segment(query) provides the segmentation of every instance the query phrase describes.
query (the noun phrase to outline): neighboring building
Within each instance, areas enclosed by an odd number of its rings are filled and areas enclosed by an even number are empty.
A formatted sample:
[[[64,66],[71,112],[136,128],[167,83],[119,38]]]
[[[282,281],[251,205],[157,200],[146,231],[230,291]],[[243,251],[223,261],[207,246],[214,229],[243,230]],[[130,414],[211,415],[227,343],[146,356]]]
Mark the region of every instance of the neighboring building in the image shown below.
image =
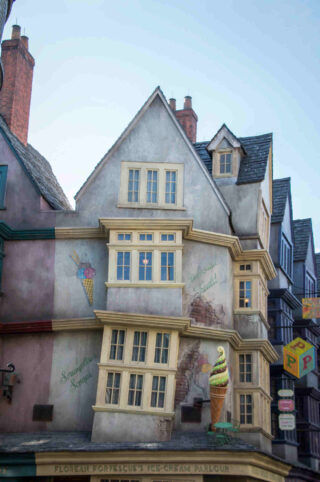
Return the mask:
[[[320,399],[318,363],[316,363],[316,369],[295,382],[296,386],[295,393],[296,397],[297,419],[297,431],[299,447],[298,450],[299,460],[315,470],[319,470],[320,452]],[[312,223],[311,219],[300,219],[293,222],[294,240],[294,292],[296,296],[300,301],[304,298],[317,297],[317,272],[313,238]],[[300,306],[294,313],[294,337],[299,336],[310,343],[315,346],[317,355],[319,358],[319,340],[320,330],[316,319],[302,319],[302,311]]]
[[[271,417],[273,440],[273,453],[286,460],[296,463],[298,459],[297,450],[297,438],[296,431],[280,430],[278,422],[279,413],[278,406],[278,391],[282,389],[290,389],[294,391],[294,377],[283,369],[283,347],[293,340],[293,310],[301,307],[301,303],[292,292],[293,282],[293,253],[294,249],[292,207],[290,178],[273,180],[273,206],[271,222],[270,247],[270,253],[278,274],[268,285],[270,292],[268,300],[268,321],[270,326],[269,339],[277,351],[279,356],[278,360],[270,368],[270,376],[272,403],[272,412]]]
[[[269,253],[270,219],[272,212],[272,134],[238,139],[224,124],[209,142],[196,143],[197,117],[192,108],[191,98],[186,96],[184,109],[176,112],[174,99],[168,104],[159,87],[154,91],[116,142],[99,163],[76,195],[76,210],[72,211],[46,160],[27,143],[28,120],[33,62],[24,39],[16,38],[9,41],[13,54],[19,56],[23,51],[26,63],[19,63],[28,80],[26,96],[7,84],[10,95],[0,98],[0,110],[6,119],[0,123],[0,148],[3,152],[2,203],[4,208],[1,224],[4,252],[0,306],[1,326],[1,367],[12,361],[16,368],[13,378],[3,377],[0,406],[0,437],[3,441],[1,475],[29,480],[83,482],[170,482],[284,480],[291,468],[290,464],[272,455],[271,410],[269,367],[279,357],[268,339],[267,302],[268,284],[277,274]],[[218,346],[225,348],[230,378],[221,418],[236,437],[223,433],[208,434],[210,414],[208,378],[218,355]],[[20,117],[6,107],[7,98],[24,113]],[[20,32],[15,26],[14,36]]]

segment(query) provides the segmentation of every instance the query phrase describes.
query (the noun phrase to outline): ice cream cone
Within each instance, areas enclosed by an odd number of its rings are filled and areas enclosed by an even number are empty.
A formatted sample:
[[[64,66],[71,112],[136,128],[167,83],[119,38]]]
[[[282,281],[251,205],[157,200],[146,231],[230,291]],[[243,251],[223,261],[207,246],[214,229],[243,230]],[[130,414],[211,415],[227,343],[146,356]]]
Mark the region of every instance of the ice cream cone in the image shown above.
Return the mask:
[[[82,283],[87,295],[89,303],[91,306],[93,303],[93,280],[92,278],[90,279],[81,279]]]
[[[210,400],[211,420],[212,424],[211,425],[211,431],[215,431],[216,430],[214,426],[220,419],[221,413],[224,403],[225,397],[227,392],[228,386],[222,387],[218,387],[210,386]]]

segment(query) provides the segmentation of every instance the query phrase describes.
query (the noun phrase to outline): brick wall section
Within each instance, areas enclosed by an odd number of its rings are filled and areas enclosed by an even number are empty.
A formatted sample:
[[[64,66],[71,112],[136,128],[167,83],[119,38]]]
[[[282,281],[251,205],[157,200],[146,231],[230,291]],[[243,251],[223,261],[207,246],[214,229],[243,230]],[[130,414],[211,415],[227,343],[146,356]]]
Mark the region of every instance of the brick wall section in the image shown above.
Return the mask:
[[[4,69],[4,81],[2,89],[0,93],[0,113],[4,118],[9,128],[19,139],[23,144],[27,145],[32,84],[34,60],[27,48],[27,41],[25,37],[6,40],[2,43],[2,61]]]

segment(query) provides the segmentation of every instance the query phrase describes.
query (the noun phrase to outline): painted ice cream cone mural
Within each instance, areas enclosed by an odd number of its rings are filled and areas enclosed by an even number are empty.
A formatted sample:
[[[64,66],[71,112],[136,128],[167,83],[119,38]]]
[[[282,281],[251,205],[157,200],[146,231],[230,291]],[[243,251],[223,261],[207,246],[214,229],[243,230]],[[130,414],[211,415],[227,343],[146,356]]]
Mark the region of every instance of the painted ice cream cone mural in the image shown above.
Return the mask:
[[[93,279],[97,271],[92,267],[90,263],[86,262],[81,262],[80,258],[76,251],[74,250],[71,256],[78,268],[77,275],[78,278],[81,282],[87,297],[89,304],[92,305],[93,303],[93,297],[94,281]]]
[[[210,392],[211,420],[211,430],[215,432],[215,423],[219,422],[220,417],[228,387],[229,381],[229,376],[227,364],[225,355],[225,351],[223,347],[219,345],[218,349],[219,356],[214,366],[209,378]]]

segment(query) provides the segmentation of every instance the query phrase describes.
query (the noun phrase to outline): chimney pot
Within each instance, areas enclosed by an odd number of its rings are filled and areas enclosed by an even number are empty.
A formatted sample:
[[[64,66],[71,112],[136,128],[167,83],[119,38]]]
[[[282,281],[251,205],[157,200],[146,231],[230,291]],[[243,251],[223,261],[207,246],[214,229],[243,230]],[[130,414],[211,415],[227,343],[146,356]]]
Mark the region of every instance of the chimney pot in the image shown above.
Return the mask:
[[[21,35],[21,40],[26,49],[28,50],[28,44],[29,38],[27,36],[23,35],[22,37]]]
[[[20,39],[21,31],[21,27],[18,25],[13,25],[12,28],[12,32],[11,39]]]
[[[192,97],[190,96],[185,96],[184,101],[184,109],[192,109]]]
[[[172,98],[169,99],[169,104],[171,108],[175,113],[176,110],[176,99]]]

